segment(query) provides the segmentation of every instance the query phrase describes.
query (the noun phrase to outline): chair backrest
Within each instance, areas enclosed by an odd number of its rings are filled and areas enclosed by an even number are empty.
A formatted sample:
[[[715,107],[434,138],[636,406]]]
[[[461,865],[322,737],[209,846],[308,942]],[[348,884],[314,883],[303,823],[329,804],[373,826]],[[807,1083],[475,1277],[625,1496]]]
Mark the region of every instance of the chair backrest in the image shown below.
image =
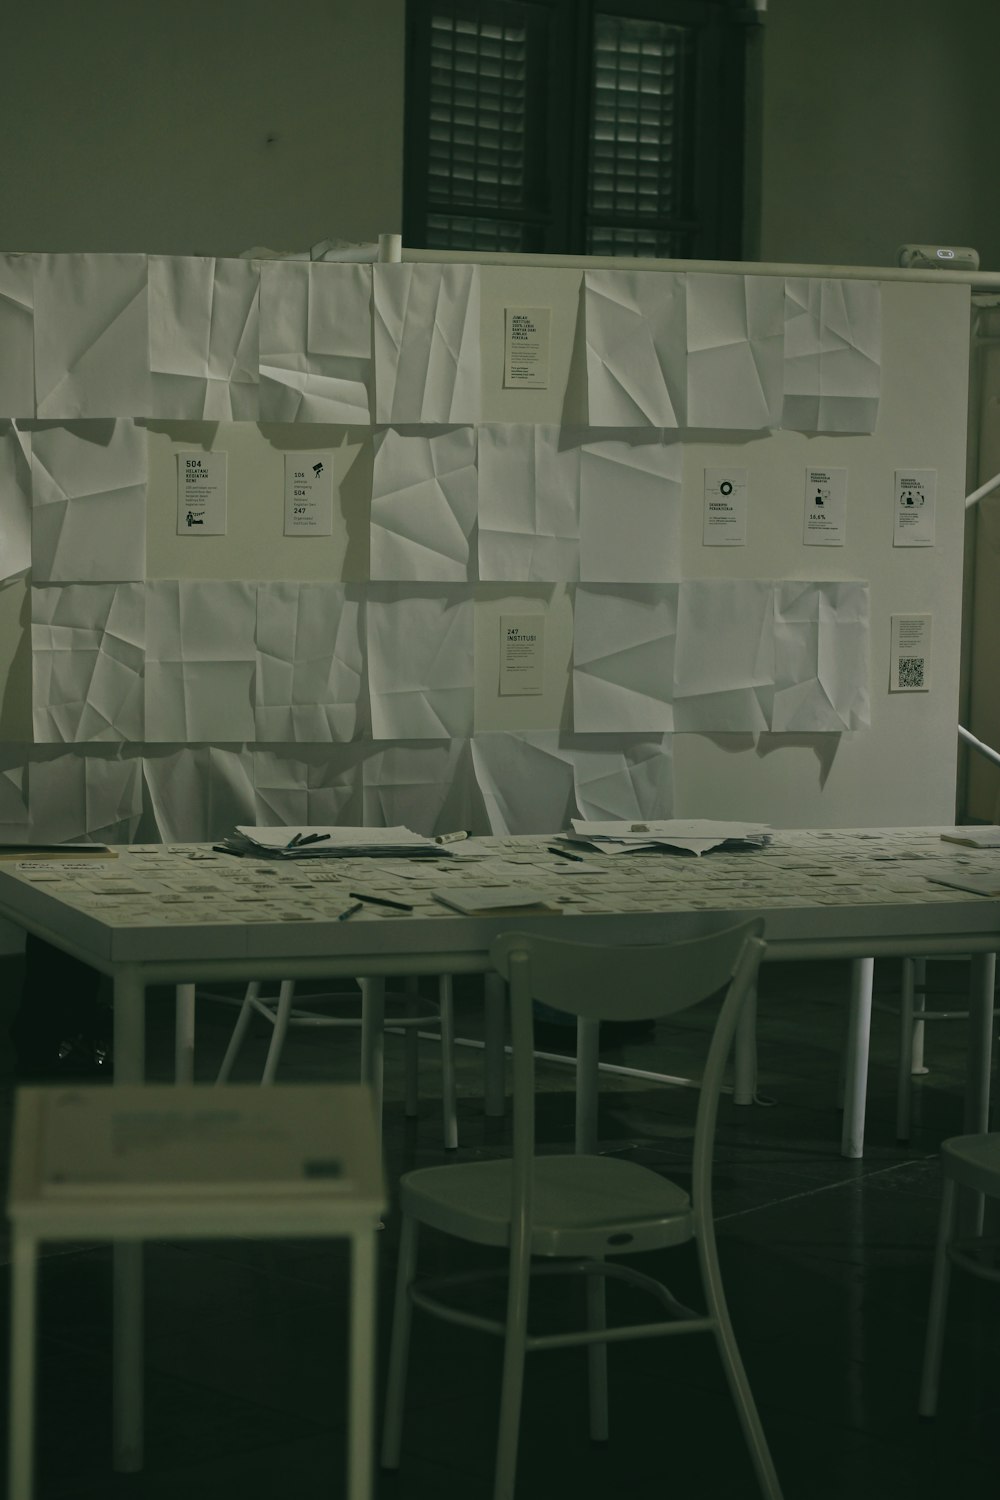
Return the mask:
[[[602,947],[522,932],[504,934],[491,945],[491,963],[510,985],[514,1083],[512,1213],[512,1234],[523,1245],[530,1233],[534,1146],[534,1062],[532,1001],[536,1000],[588,1020],[649,1018],[676,1014],[728,988],[712,1037],[703,1073],[695,1129],[692,1196],[697,1211],[710,1217],[711,1171],[719,1093],[741,1006],[751,992],[765,947],[763,919],[752,920],[703,937],[669,944]]]

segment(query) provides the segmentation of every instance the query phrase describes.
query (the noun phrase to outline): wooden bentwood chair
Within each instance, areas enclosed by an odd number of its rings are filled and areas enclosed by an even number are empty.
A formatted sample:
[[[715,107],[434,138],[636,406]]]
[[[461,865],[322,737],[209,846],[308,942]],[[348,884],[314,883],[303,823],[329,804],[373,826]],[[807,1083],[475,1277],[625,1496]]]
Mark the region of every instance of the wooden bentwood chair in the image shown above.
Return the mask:
[[[732,1330],[722,1287],[712,1216],[712,1160],[720,1087],[741,1006],[751,990],[764,948],[761,920],[693,941],[643,947],[603,948],[521,933],[506,934],[491,946],[491,963],[510,985],[513,1051],[513,1158],[418,1169],[400,1179],[402,1224],[381,1461],[384,1468],[398,1468],[412,1305],[463,1326],[500,1335],[505,1340],[494,1500],[511,1500],[514,1495],[525,1352],[535,1349],[588,1344],[591,1438],[607,1438],[607,1342],[660,1335],[713,1334],[763,1495],[780,1500],[780,1487]],[[675,1014],[727,988],[709,1049],[697,1108],[691,1195],[651,1169],[624,1159],[584,1154],[535,1156],[532,999],[582,1018],[638,1020]],[[586,1282],[587,1327],[542,1337],[527,1331],[532,1256],[548,1259],[535,1273],[576,1273]],[[506,1252],[506,1265],[496,1271],[415,1280],[419,1224]],[[708,1312],[702,1315],[682,1306],[660,1281],[606,1258],[679,1245],[694,1240]],[[665,1314],[648,1323],[608,1327],[605,1315],[605,1283],[610,1276],[652,1293]],[[507,1277],[506,1320],[495,1320],[459,1309],[439,1293],[496,1274]]]

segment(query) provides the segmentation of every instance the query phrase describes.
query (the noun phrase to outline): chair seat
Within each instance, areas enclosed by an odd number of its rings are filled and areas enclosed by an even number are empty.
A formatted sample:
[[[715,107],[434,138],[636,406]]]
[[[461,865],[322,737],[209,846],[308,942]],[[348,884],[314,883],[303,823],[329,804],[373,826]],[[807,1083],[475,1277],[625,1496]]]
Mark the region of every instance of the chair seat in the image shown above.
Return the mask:
[[[541,1256],[569,1256],[638,1251],[685,1243],[693,1234],[690,1197],[682,1188],[637,1163],[593,1155],[538,1156],[535,1161],[531,1251]],[[400,1184],[401,1206],[406,1213],[435,1228],[484,1245],[505,1246],[509,1243],[512,1163],[508,1159],[421,1169],[404,1175]]]
[[[942,1169],[950,1177],[964,1186],[989,1195],[1000,1196],[1000,1132],[952,1137],[941,1144]]]

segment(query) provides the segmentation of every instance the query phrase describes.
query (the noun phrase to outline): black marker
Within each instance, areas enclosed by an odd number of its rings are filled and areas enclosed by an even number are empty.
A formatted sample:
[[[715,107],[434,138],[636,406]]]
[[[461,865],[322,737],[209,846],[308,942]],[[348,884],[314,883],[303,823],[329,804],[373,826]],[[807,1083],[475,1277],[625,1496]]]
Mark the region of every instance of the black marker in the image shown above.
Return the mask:
[[[404,911],[413,911],[412,905],[389,899],[357,892],[348,892],[349,896],[364,903],[369,903]]]
[[[566,859],[577,862],[586,862],[585,857],[553,846],[547,846],[549,854],[550,853]]]

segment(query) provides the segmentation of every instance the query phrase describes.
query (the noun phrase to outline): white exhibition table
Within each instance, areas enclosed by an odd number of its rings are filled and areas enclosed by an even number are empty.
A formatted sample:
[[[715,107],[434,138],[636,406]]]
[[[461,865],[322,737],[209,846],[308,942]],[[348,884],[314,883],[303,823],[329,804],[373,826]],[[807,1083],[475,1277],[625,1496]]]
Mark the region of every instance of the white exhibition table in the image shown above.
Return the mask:
[[[113,978],[115,1083],[141,1082],[144,1070],[144,997],[148,985],[219,981],[371,976],[362,1027],[365,1081],[379,1081],[384,977],[486,972],[490,942],[501,932],[554,918],[548,915],[461,916],[435,898],[455,886],[529,887],[561,910],[560,934],[595,944],[660,942],[693,936],[741,919],[765,918],[768,960],[852,959],[842,1151],[850,1157],[862,1155],[874,957],[970,954],[972,963],[965,1131],[987,1129],[995,954],[1000,945],[1000,901],[932,882],[931,875],[1000,875],[1000,850],[981,851],[942,841],[939,828],[774,831],[770,846],[750,852],[714,852],[700,858],[652,854],[568,860],[551,854],[545,836],[484,839],[450,846],[439,861],[380,859],[269,861],[236,858],[203,845],[122,847],[110,860],[8,860],[0,865],[0,914]],[[115,1452],[119,1467],[134,1467],[141,1449],[134,1404],[116,1396]],[[412,908],[406,911],[369,904],[345,921],[337,917],[351,903],[350,891],[388,898]],[[746,1066],[736,1071],[736,1102],[751,1103],[755,1080]],[[138,1376],[135,1370],[121,1373],[116,1392]],[[580,1048],[596,1050],[595,1027]],[[131,1268],[132,1295],[141,1284],[136,1267]]]

